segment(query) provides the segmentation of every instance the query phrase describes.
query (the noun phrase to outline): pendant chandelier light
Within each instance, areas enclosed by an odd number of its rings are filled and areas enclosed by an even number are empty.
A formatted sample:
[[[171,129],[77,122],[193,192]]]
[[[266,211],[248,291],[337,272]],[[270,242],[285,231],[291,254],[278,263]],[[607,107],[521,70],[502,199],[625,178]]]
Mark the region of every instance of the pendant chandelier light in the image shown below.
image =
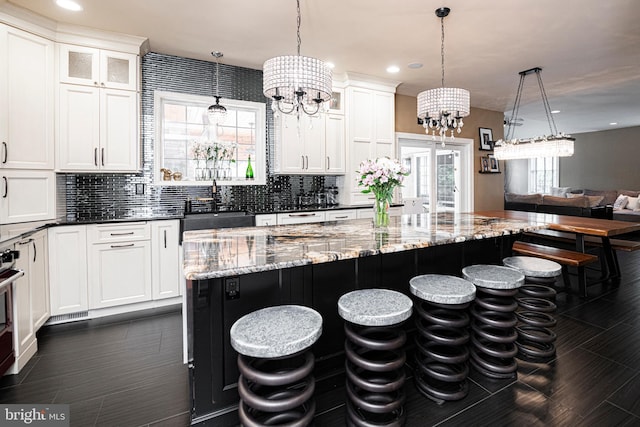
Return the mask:
[[[301,38],[300,33],[301,16],[300,11],[300,1],[297,0],[297,56],[280,56],[269,59],[263,65],[263,92],[266,97],[273,99],[272,108],[274,113],[295,114],[300,117],[301,112],[310,115],[314,115],[319,112],[322,103],[330,100],[332,93],[332,71],[323,61],[313,58],[300,55]]]
[[[450,8],[446,7],[442,7],[435,10],[435,14],[441,21],[441,87],[424,91],[418,94],[417,101],[417,114],[419,118],[423,120],[423,125],[427,134],[429,134],[429,130],[435,138],[436,133],[440,135],[443,145],[445,136],[447,131],[451,130],[451,137],[453,137],[455,128],[459,134],[464,124],[462,119],[470,114],[470,95],[468,90],[459,88],[453,88],[445,87],[444,46],[444,18],[450,14]]]
[[[223,56],[222,52],[215,51],[210,54],[216,58],[216,75],[215,79],[216,83],[216,87],[215,104],[209,106],[207,112],[210,124],[220,124],[224,122],[226,118],[227,113],[227,109],[219,103],[221,97],[219,95],[219,59]]]
[[[543,157],[565,157],[572,156],[574,152],[574,144],[575,138],[558,132],[556,126],[542,81],[541,74],[542,69],[539,66],[531,69],[519,72],[520,80],[515,101],[506,134],[505,139],[496,141],[494,152],[496,159],[504,160],[515,159],[523,159]],[[551,135],[522,139],[513,139],[517,120],[525,77],[530,74],[536,74],[537,79]]]

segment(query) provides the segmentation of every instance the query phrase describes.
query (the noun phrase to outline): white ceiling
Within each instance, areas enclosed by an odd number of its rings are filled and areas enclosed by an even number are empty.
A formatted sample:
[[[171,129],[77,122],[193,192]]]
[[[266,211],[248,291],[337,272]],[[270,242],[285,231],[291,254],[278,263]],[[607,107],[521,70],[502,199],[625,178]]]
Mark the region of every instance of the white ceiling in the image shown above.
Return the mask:
[[[540,65],[551,108],[562,110],[554,116],[559,132],[576,133],[614,128],[609,123],[618,121],[617,127],[639,126],[640,119],[640,0],[482,0],[302,0],[301,54],[336,63],[335,77],[349,71],[399,81],[398,93],[415,96],[419,91],[440,86],[440,22],[434,12],[437,7],[448,6],[453,10],[445,20],[445,85],[470,89],[472,107],[511,112],[521,71]],[[268,57],[296,53],[296,4],[294,0],[79,0],[85,10],[75,13],[60,9],[50,0],[1,0],[26,8],[57,21],[149,38],[151,51],[211,61],[211,50],[224,52],[222,63],[259,69]],[[535,76],[531,75],[525,81],[520,117],[524,117],[524,125],[516,130],[516,138],[549,133]],[[385,70],[388,65],[399,65],[400,72],[391,76]],[[406,68],[412,62],[424,63],[424,67],[418,70]]]

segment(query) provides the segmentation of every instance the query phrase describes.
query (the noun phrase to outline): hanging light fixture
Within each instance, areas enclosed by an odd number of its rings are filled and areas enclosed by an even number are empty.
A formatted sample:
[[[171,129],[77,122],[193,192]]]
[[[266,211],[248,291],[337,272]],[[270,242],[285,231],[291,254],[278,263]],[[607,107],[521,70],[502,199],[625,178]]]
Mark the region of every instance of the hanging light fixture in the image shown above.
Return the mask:
[[[224,106],[220,105],[219,86],[219,59],[223,56],[223,52],[214,51],[210,53],[216,60],[216,87],[215,104],[208,107],[208,112],[207,112],[210,124],[220,124],[224,122],[227,114],[227,110]]]
[[[441,21],[441,87],[424,91],[418,94],[417,101],[417,114],[419,118],[423,120],[423,125],[427,134],[431,131],[434,138],[437,132],[440,136],[444,146],[444,140],[447,131],[451,130],[451,137],[453,137],[455,128],[459,134],[464,124],[462,119],[470,114],[470,96],[469,91],[465,89],[445,87],[444,46],[444,18],[450,14],[450,8],[446,7],[442,7],[435,10],[435,14]]]
[[[542,81],[541,74],[542,69],[539,66],[531,69],[519,72],[520,80],[511,116],[512,120],[509,121],[505,139],[496,141],[494,152],[496,159],[504,160],[515,159],[524,159],[542,157],[565,157],[572,156],[574,152],[574,144],[575,138],[558,132],[556,126]],[[513,139],[517,120],[525,77],[530,74],[536,74],[546,116],[551,134],[544,136],[522,139]]]
[[[314,115],[320,111],[321,103],[331,100],[332,90],[332,71],[323,61],[313,58],[300,55],[301,38],[300,33],[301,16],[300,11],[300,1],[297,0],[297,56],[280,56],[269,59],[263,65],[263,92],[266,97],[273,99],[272,108],[274,113],[295,114],[299,117],[302,112],[309,115]]]

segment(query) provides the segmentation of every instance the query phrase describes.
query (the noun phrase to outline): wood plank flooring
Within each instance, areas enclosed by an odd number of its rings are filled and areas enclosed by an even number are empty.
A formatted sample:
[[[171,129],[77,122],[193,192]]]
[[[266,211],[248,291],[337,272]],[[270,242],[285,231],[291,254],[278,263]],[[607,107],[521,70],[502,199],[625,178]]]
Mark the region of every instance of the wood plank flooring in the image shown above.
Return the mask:
[[[407,427],[434,426],[623,426],[640,425],[640,277],[640,253],[619,253],[623,276],[619,288],[597,285],[589,288],[589,300],[566,294],[558,295],[557,358],[549,363],[538,364],[519,361],[518,380],[489,380],[472,371],[470,393],[464,400],[439,406],[416,392],[411,380],[407,384]],[[120,316],[42,328],[39,334],[39,351],[19,375],[3,377],[0,381],[0,403],[70,403],[71,426],[188,426],[189,396],[187,367],[181,363],[182,339],[180,312],[175,307],[126,316]],[[317,397],[319,411],[315,423],[317,427],[344,425],[344,389],[320,391]],[[219,420],[206,425],[229,425]]]

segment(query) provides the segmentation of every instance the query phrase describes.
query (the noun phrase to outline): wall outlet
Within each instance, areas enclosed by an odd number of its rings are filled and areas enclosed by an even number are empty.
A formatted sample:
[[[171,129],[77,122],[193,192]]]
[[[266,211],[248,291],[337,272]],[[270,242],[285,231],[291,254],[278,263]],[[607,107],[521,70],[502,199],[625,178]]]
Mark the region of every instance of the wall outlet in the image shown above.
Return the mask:
[[[135,194],[138,195],[144,195],[145,193],[145,184],[140,183],[136,183],[138,184],[135,184]]]
[[[239,282],[239,278],[225,278],[225,295],[227,300],[237,299],[240,295]]]

